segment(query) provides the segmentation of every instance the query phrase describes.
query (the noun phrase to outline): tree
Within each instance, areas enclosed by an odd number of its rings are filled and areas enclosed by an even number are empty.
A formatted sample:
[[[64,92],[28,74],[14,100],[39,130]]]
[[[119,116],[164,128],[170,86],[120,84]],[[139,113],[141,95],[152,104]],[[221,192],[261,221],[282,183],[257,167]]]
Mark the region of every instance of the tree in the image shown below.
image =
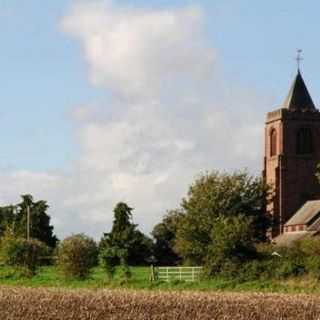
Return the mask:
[[[178,255],[174,250],[175,240],[177,228],[180,220],[182,216],[182,212],[178,210],[172,210],[166,215],[160,223],[155,226],[152,232],[152,235],[154,239],[154,253],[155,260],[158,265],[166,265],[168,266],[173,265],[177,265],[181,259]]]
[[[0,207],[0,237],[6,228],[11,228],[15,236],[25,238],[27,234],[27,207],[30,211],[30,237],[45,243],[48,247],[53,248],[56,246],[57,238],[53,233],[53,227],[50,223],[50,216],[46,213],[49,207],[46,202],[42,200],[34,203],[32,195],[22,195],[22,202],[14,206]]]
[[[212,243],[215,224],[219,218],[236,217],[243,216],[251,219],[251,226],[253,234],[252,240],[257,242],[266,240],[266,231],[269,226],[269,220],[265,212],[268,189],[260,178],[256,178],[250,175],[245,171],[235,172],[231,174],[214,171],[200,176],[190,187],[187,197],[182,200],[182,208],[183,216],[180,221],[177,230],[175,247],[178,253],[186,260],[192,263],[201,264],[205,263],[209,253],[208,249]]]
[[[76,234],[78,235],[73,235],[65,239],[59,244],[57,252],[58,252],[58,265],[61,270],[66,277],[73,277],[82,279],[87,277],[90,273],[93,267],[97,266],[98,253],[98,249],[95,241],[91,238],[83,234]]]
[[[152,241],[137,229],[137,225],[132,222],[132,209],[125,203],[121,202],[116,205],[114,212],[114,219],[112,229],[110,233],[105,233],[100,242],[100,252],[106,250],[103,255],[105,260],[109,260],[119,264],[137,265],[146,264],[151,255]],[[108,259],[108,252],[113,254]],[[117,259],[113,259],[116,254]]]
[[[5,234],[6,230],[10,229],[12,233],[13,228],[14,229],[16,217],[15,212],[16,209],[15,206],[3,206],[5,207],[0,207],[0,238],[2,238]]]
[[[256,257],[256,249],[254,245],[252,222],[250,217],[241,216],[220,217],[215,220],[211,234],[211,242],[208,247],[208,254],[205,263],[209,275],[214,275],[218,273],[226,273],[229,275],[234,275],[242,264],[247,261]]]
[[[106,272],[107,276],[110,280],[112,280],[115,274],[116,270],[116,266],[118,265],[119,261],[118,252],[116,248],[112,247],[105,247],[101,250],[100,251],[99,256],[100,264],[102,265]]]
[[[0,244],[0,254],[1,262],[6,265],[11,266],[15,268],[23,274],[29,276],[35,275],[42,262],[42,257],[48,254],[48,247],[42,242],[38,240],[34,239],[30,239],[20,238],[13,235],[12,230],[7,229],[2,238]]]

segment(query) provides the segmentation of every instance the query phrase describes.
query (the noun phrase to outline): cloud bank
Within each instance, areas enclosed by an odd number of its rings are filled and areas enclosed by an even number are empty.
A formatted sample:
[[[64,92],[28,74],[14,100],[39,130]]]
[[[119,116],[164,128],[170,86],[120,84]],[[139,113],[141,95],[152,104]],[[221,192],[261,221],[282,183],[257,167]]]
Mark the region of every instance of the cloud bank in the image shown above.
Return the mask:
[[[153,225],[158,222],[168,209],[176,208],[187,191],[188,186],[200,172],[215,169],[224,170],[247,167],[251,172],[258,173],[262,162],[262,137],[263,115],[259,110],[263,100],[257,93],[230,82],[224,77],[217,50],[206,36],[205,23],[206,17],[199,6],[159,9],[151,9],[123,6],[110,1],[85,1],[74,4],[61,23],[62,31],[81,45],[90,83],[106,90],[108,97],[104,103],[75,107],[71,120],[76,123],[78,141],[81,151],[79,159],[73,165],[72,173],[41,173],[24,171],[0,174],[2,181],[0,192],[2,196],[1,202],[16,201],[17,194],[28,192],[48,200],[51,207],[50,213],[59,236],[77,232],[85,232],[98,238],[102,233],[110,228],[112,221],[112,209],[118,201],[125,201],[135,208],[134,219],[145,231],[151,231]]]

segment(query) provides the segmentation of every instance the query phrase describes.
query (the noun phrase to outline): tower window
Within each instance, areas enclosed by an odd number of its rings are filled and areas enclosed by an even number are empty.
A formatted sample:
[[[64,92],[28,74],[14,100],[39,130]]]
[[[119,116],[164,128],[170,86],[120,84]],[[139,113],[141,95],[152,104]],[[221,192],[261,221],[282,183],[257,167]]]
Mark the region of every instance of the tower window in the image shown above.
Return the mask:
[[[275,156],[277,153],[277,134],[275,129],[272,129],[270,135],[270,156]]]
[[[302,128],[297,131],[296,145],[296,150],[297,154],[311,154],[313,151],[313,141],[312,132],[310,128]]]

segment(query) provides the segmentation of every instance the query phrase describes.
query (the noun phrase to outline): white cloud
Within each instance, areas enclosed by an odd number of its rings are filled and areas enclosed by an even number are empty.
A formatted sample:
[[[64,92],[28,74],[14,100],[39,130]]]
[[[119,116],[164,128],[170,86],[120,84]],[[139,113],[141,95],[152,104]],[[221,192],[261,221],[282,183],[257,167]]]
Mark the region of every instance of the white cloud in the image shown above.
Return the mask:
[[[108,1],[88,1],[75,4],[62,22],[63,31],[81,43],[92,83],[108,90],[113,99],[98,107],[83,106],[74,109],[73,119],[77,124],[78,136],[81,153],[72,173],[34,173],[22,172],[2,177],[7,183],[2,185],[3,201],[15,201],[12,196],[26,191],[48,200],[52,207],[51,212],[59,234],[63,235],[73,232],[85,232],[98,237],[112,224],[112,209],[118,201],[126,201],[135,208],[134,219],[148,232],[167,210],[178,206],[182,196],[186,194],[188,186],[199,172],[214,169],[224,169],[248,167],[254,172],[259,172],[261,160],[263,115],[257,109],[264,103],[256,94],[226,81],[219,71],[215,50],[206,38],[204,27],[204,15],[199,7],[193,6],[163,10],[124,7]]]
[[[126,97],[141,95],[151,97],[161,92],[167,91],[175,81],[185,75],[184,81],[188,79],[192,81],[208,76],[208,65],[212,65],[214,54],[212,49],[206,46],[202,32],[202,23],[203,19],[201,10],[196,6],[177,9],[163,10],[149,10],[129,8],[114,5],[110,2],[101,2],[95,2],[75,5],[69,14],[64,20],[62,26],[65,31],[79,40],[83,47],[90,71],[90,78],[93,84],[100,85],[112,90],[114,94],[119,94]],[[192,78],[187,77],[192,73]]]

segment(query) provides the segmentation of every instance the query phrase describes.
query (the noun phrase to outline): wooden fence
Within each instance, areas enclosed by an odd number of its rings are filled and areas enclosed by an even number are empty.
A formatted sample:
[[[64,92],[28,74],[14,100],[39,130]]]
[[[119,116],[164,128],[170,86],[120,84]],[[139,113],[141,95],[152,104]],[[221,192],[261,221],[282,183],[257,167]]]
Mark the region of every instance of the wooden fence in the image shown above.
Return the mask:
[[[203,271],[203,267],[155,267],[151,266],[151,280],[156,281],[165,281],[167,282],[179,280],[180,281],[185,281],[192,282],[199,281],[201,277]]]

